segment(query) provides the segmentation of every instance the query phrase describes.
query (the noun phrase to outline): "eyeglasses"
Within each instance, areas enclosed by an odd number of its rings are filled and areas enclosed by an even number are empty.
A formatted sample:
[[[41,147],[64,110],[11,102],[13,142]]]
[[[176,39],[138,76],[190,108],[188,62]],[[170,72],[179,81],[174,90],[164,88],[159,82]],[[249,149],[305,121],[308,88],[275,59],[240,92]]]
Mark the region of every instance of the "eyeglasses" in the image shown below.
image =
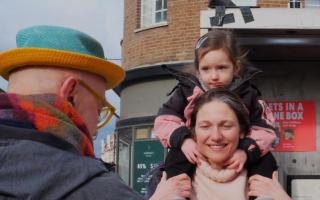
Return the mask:
[[[111,119],[114,114],[115,116],[115,111],[116,109],[104,98],[99,95],[88,85],[83,81],[81,80],[77,80],[79,83],[81,85],[86,89],[97,99],[101,102],[104,107],[101,110],[99,114],[99,117],[97,125],[98,128],[101,128],[107,124]]]

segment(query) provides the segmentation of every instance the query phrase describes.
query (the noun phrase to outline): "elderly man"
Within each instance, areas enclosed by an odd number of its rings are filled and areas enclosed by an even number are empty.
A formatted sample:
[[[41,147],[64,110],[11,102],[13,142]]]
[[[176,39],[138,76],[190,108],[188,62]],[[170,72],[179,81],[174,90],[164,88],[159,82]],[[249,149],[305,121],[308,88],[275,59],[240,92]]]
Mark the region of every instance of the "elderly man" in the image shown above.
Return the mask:
[[[35,26],[20,31],[17,35],[17,48],[0,53],[0,75],[9,80],[8,93],[0,93],[0,199],[100,199],[143,199],[123,183],[118,176],[104,167],[103,163],[94,158],[92,138],[96,136],[98,126],[104,125],[113,113],[113,108],[104,98],[105,91],[118,85],[124,79],[124,72],[120,67],[105,60],[103,50],[100,44],[91,37],[81,32],[67,28],[50,26]],[[172,199],[177,196],[190,197],[190,181],[187,176],[182,175],[167,180],[163,179],[151,199]]]

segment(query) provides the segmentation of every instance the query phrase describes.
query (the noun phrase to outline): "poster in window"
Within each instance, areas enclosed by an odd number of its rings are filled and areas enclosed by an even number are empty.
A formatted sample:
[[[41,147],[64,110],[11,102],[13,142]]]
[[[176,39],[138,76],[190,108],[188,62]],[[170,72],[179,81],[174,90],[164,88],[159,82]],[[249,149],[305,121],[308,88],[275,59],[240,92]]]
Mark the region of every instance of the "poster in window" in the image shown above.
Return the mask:
[[[276,121],[276,126],[279,131],[279,143],[274,151],[281,152],[307,152],[316,151],[316,107],[314,101],[281,101],[277,102],[268,102],[268,106],[272,111]]]

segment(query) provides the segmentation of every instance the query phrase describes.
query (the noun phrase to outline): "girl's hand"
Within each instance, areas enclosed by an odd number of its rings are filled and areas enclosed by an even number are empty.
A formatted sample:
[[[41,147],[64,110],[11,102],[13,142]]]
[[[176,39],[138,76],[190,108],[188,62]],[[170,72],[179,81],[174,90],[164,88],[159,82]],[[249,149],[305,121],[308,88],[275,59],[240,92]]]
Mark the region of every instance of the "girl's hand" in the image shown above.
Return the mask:
[[[205,160],[206,160],[198,150],[197,147],[197,145],[193,139],[189,138],[185,139],[181,147],[181,149],[184,154],[187,158],[190,163],[200,165],[200,159]]]
[[[242,170],[247,159],[247,155],[246,154],[243,150],[239,149],[237,149],[235,153],[225,162],[225,167],[226,165],[227,169],[235,169],[237,173],[240,173]]]
[[[251,196],[266,196],[270,197],[275,200],[291,200],[291,199],[286,193],[283,189],[281,185],[278,181],[278,176],[276,170],[273,174],[273,175],[272,179],[258,175],[254,175],[250,177],[248,181],[249,185],[249,190],[248,195]]]

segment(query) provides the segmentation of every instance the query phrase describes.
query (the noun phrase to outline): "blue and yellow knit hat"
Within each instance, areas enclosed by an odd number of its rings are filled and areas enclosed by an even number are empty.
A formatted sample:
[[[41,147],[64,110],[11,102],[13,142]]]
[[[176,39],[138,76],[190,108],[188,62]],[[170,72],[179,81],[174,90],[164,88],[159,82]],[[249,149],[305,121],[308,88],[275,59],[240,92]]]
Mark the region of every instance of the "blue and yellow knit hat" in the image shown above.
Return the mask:
[[[116,87],[125,78],[125,72],[121,67],[105,59],[103,49],[100,43],[90,36],[79,31],[67,28],[55,26],[34,26],[22,30],[18,32],[16,38],[17,48],[0,53],[0,75],[6,79],[8,79],[11,70],[27,66],[47,66],[71,68],[85,71],[93,73],[103,77],[107,82],[107,89]]]

